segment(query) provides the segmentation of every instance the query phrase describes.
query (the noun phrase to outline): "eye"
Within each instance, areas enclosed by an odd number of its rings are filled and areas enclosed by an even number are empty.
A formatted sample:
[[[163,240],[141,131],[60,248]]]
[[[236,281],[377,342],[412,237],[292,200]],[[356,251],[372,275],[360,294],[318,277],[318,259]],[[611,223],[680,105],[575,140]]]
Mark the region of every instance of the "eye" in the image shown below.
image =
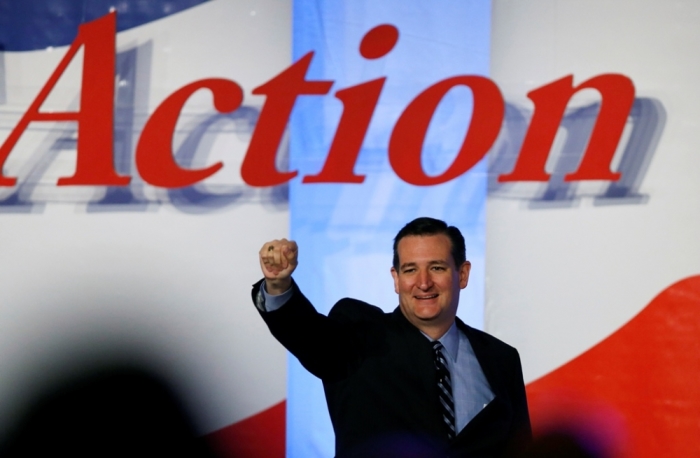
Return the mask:
[[[404,268],[403,271],[403,273],[411,273],[415,271],[415,268]]]
[[[432,270],[437,271],[444,271],[447,269],[443,266],[432,266]]]

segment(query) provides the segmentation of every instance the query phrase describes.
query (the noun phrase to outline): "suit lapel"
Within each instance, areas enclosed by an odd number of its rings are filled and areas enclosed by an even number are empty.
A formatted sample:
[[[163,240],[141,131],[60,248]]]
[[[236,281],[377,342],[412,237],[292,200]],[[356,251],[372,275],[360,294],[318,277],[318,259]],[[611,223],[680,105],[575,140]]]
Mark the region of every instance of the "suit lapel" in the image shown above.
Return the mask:
[[[492,391],[496,397],[504,394],[504,388],[501,372],[498,366],[499,356],[486,339],[477,331],[467,325],[457,318],[457,326],[467,337],[477,360]]]
[[[471,420],[462,430],[455,439],[454,445],[461,443],[468,444],[472,443],[481,444],[487,444],[497,442],[504,439],[502,434],[509,430],[512,414],[511,410],[506,400],[508,399],[504,378],[499,367],[499,359],[501,355],[480,332],[475,330],[457,319],[458,328],[467,336],[477,359],[494,395],[494,399]]]

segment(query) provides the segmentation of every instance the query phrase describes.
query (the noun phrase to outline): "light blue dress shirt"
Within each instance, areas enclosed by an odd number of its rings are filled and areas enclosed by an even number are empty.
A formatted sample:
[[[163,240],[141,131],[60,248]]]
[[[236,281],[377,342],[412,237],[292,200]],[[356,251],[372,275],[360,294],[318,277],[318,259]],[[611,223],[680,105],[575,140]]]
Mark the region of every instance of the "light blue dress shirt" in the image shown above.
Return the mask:
[[[493,400],[494,395],[478,362],[468,339],[464,333],[460,332],[454,322],[447,332],[439,340],[446,350],[447,363],[453,389],[453,396],[455,407],[456,430],[460,431],[489,403]],[[429,340],[434,340],[426,335]]]

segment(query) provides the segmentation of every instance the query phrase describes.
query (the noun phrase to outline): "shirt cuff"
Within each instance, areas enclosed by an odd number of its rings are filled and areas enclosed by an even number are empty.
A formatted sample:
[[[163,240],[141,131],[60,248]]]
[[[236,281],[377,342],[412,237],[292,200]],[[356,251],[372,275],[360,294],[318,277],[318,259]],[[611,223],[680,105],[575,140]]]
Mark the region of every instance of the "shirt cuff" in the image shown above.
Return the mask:
[[[291,287],[286,291],[279,295],[275,295],[269,294],[266,290],[264,281],[263,281],[258,292],[255,305],[260,311],[267,312],[272,312],[282,307],[291,297],[293,293],[293,287]]]

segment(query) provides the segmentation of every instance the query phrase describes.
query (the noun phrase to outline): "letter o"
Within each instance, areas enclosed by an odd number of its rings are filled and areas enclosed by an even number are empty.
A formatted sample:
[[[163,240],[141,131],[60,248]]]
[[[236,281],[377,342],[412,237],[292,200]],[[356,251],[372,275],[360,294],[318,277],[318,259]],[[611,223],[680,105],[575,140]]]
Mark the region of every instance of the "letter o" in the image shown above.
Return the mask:
[[[409,104],[396,123],[389,142],[389,161],[397,176],[408,183],[420,186],[426,186],[444,183],[453,179],[468,171],[484,157],[497,137],[503,121],[505,106],[503,98],[497,85],[486,77],[470,75],[452,77],[438,82],[426,89]],[[460,85],[469,87],[473,95],[473,109],[471,121],[460,149],[452,164],[442,174],[435,176],[428,176],[421,166],[421,156],[425,139],[430,122],[439,103],[450,89]]]

